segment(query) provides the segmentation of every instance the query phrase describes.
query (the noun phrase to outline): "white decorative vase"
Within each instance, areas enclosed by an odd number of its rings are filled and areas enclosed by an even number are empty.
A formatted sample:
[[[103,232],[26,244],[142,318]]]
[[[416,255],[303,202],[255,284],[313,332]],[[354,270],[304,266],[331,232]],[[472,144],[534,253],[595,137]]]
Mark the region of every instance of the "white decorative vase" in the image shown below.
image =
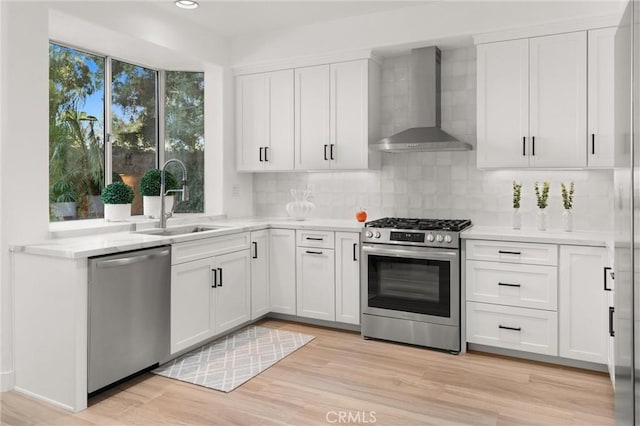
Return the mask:
[[[512,221],[513,229],[517,230],[521,229],[521,213],[519,208],[514,208]]]
[[[310,190],[301,190],[291,189],[291,193],[294,198],[294,201],[287,203],[286,208],[285,206],[288,215],[296,220],[304,220],[308,217],[315,207],[315,205],[307,199],[310,195]]]
[[[160,216],[161,204],[161,196],[143,196],[143,214],[145,217],[159,219],[161,215]],[[165,198],[165,212],[171,212],[173,208],[174,200],[174,195],[166,195]]]
[[[565,209],[562,215],[562,220],[563,230],[566,232],[571,232],[573,229],[573,215],[571,210],[569,209]]]
[[[112,222],[125,221],[131,218],[131,204],[104,204],[104,217],[105,221]]]
[[[546,231],[547,229],[548,223],[548,218],[547,214],[546,209],[538,209],[537,216],[537,227],[539,231]]]

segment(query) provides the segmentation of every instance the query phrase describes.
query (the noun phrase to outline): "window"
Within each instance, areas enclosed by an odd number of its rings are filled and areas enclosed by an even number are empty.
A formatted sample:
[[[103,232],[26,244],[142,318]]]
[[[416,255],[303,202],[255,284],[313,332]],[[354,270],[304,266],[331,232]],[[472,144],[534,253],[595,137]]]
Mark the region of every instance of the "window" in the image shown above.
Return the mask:
[[[176,203],[175,212],[194,213],[204,212],[204,74],[199,72],[158,71],[110,58],[84,52],[50,42],[50,137],[49,146],[50,220],[55,221],[103,217],[103,209],[100,194],[104,185],[120,179],[133,187],[136,194],[132,207],[132,215],[142,214],[142,198],[139,193],[139,180],[146,171],[158,167],[164,159],[177,158],[185,163],[189,176],[189,201]],[[105,99],[105,76],[110,76],[109,99]],[[164,116],[159,116],[159,93],[163,93]],[[111,136],[107,139],[105,125],[106,121],[110,124]],[[164,129],[164,141],[159,140],[160,128]],[[104,140],[111,141],[110,148],[105,146]]]

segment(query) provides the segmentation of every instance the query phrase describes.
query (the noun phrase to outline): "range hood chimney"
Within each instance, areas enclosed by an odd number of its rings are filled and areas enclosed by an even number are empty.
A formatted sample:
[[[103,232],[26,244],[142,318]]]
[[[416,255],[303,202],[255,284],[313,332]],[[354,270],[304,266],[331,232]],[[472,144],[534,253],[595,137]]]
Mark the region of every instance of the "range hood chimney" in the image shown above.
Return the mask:
[[[411,58],[411,85],[410,89],[411,107],[411,127],[393,135],[385,138],[378,142],[370,145],[371,149],[383,152],[434,151],[454,151],[471,150],[472,146],[457,139],[440,129],[441,115],[441,87],[440,80],[441,52],[436,46],[412,49]]]

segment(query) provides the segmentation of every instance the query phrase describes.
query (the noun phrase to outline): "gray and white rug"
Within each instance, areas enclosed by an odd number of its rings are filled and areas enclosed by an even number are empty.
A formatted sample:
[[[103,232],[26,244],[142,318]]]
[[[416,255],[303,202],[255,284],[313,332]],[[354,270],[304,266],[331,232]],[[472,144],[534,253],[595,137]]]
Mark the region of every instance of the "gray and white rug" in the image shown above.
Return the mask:
[[[155,369],[152,373],[222,391],[229,392],[273,365],[282,359],[313,340],[315,336],[258,326],[250,326],[181,356]]]

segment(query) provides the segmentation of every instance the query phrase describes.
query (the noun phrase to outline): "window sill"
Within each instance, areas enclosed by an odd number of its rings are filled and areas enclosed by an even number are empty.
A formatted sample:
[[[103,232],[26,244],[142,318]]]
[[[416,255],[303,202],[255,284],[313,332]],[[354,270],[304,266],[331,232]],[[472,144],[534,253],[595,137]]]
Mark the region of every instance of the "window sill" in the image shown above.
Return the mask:
[[[105,222],[104,219],[91,219],[57,222],[51,222],[49,225],[49,232],[50,238],[64,238],[107,233],[122,232],[129,232],[157,227],[160,225],[158,219],[151,219],[141,216],[134,216],[129,220],[121,222]],[[226,218],[226,215],[208,216],[202,213],[184,213],[182,214],[176,214],[166,222],[168,226],[175,226],[181,224],[201,222],[207,222],[213,220]]]

